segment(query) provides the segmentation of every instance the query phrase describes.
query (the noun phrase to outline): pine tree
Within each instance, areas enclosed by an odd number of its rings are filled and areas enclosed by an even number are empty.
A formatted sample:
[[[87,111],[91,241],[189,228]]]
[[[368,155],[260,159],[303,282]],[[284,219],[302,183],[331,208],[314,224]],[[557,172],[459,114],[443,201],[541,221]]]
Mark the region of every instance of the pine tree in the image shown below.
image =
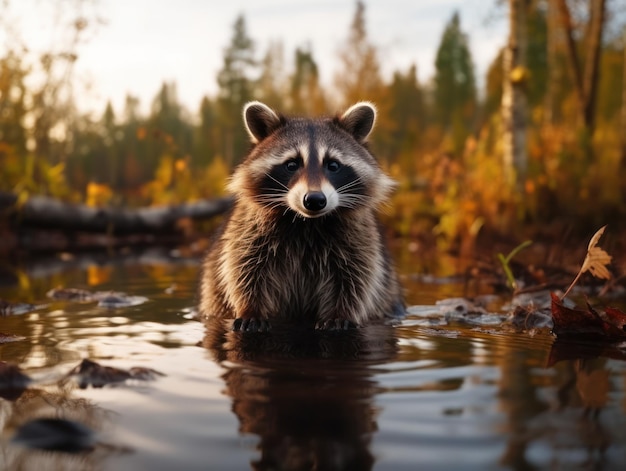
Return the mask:
[[[284,69],[284,47],[282,41],[271,41],[261,63],[261,72],[255,88],[255,98],[265,103],[272,108],[280,110],[284,108],[284,103],[285,91],[287,87]]]
[[[456,11],[446,26],[436,54],[435,65],[434,90],[434,105],[435,117],[439,125],[446,131],[453,134],[454,149],[457,153],[461,151],[465,139],[472,128],[475,117],[476,107],[476,88],[474,68],[466,34],[461,30],[460,17]]]
[[[395,72],[392,82],[389,87],[389,100],[390,104],[389,115],[391,131],[389,145],[391,158],[395,158],[401,154],[416,148],[419,144],[420,135],[424,125],[424,101],[422,91],[417,79],[417,68],[413,64],[405,73]]]
[[[217,153],[216,144],[217,139],[216,132],[216,121],[217,117],[214,103],[206,96],[202,99],[199,111],[200,122],[195,131],[194,148],[194,156],[193,163],[197,166],[204,166],[212,162]]]
[[[290,80],[289,101],[289,107],[292,112],[298,114],[317,115],[326,112],[326,105],[322,90],[319,83],[319,73],[317,64],[314,58],[310,46],[306,48],[296,48],[294,60],[294,72]]]
[[[108,174],[106,180],[113,189],[118,189],[120,181],[119,175],[120,171],[120,160],[118,152],[117,137],[117,128],[115,122],[115,116],[110,100],[106,106],[100,124],[102,128],[103,139],[102,139],[104,159],[101,159],[101,164],[108,169]],[[100,177],[105,180],[105,174]]]
[[[27,71],[19,57],[14,52],[9,52],[4,58],[0,59],[0,142],[5,146],[9,146],[11,150],[21,157],[25,156],[27,136],[23,123],[28,110],[25,101],[27,92],[24,80],[27,75]]]
[[[349,105],[361,100],[379,101],[383,91],[383,83],[380,73],[380,66],[376,48],[370,43],[367,33],[365,17],[365,6],[362,1],[358,0],[356,4],[356,11],[351,24],[347,41],[338,54],[342,65],[335,79],[337,87],[341,94],[340,100],[344,106]]]
[[[253,41],[248,35],[244,16],[240,15],[236,20],[233,27],[233,34],[229,46],[225,49],[222,68],[219,72],[217,79],[219,87],[218,104],[222,141],[220,146],[221,152],[229,166],[233,165],[236,159],[241,159],[248,142],[246,134],[241,125],[241,111],[245,103],[253,98],[254,79],[253,75],[256,71],[257,65],[255,58],[255,46]]]

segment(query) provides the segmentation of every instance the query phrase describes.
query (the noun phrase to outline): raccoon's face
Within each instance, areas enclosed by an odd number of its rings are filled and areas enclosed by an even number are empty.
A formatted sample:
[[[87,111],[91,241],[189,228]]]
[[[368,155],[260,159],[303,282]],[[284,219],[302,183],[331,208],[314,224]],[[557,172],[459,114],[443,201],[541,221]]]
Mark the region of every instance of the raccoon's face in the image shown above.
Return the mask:
[[[341,208],[375,207],[385,200],[393,185],[392,180],[384,174],[364,144],[373,127],[376,115],[375,107],[368,103],[359,103],[351,107],[342,116],[332,119],[283,118],[261,102],[251,102],[244,109],[244,120],[254,146],[250,154],[234,174],[229,186],[230,191],[248,198],[264,208],[285,212],[292,211],[303,218],[314,218],[326,215]]]

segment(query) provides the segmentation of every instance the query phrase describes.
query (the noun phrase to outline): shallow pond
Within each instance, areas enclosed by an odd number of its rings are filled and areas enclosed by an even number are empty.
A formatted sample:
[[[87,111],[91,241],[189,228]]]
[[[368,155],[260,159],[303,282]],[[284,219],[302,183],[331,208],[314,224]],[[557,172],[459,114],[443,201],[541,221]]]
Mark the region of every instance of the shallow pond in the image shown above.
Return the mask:
[[[0,284],[0,299],[42,305],[28,314],[0,316],[0,333],[14,336],[0,346],[0,360],[18,365],[35,382],[18,397],[0,398],[0,470],[141,470],[344,469],[349,470],[624,469],[626,458],[626,362],[601,356],[585,359],[570,347],[565,359],[552,364],[548,358],[559,354],[547,329],[530,334],[514,330],[503,316],[483,316],[472,321],[440,314],[436,301],[466,294],[463,281],[418,275],[403,269],[409,304],[418,305],[398,326],[378,326],[347,333],[249,335],[215,332],[194,317],[198,261],[157,251],[139,256],[54,259],[48,263],[23,266]],[[78,453],[34,450],[12,441],[20,425],[41,417],[70,419],[96,431],[95,446]],[[131,380],[106,387],[81,389],[74,381],[58,381],[85,358],[116,368],[146,367],[161,372],[149,381]],[[96,291],[119,291],[148,300],[140,304],[118,308],[99,307],[96,302],[50,300],[45,293],[58,286]],[[452,265],[442,271],[454,272]]]

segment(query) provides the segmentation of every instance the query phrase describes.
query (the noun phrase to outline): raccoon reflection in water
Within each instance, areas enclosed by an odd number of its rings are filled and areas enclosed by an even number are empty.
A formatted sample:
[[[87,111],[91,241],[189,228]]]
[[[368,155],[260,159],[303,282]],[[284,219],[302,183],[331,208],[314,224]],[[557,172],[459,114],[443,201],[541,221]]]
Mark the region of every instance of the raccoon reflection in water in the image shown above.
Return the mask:
[[[375,123],[376,109],[371,103],[357,103],[339,116],[332,118],[283,117],[261,102],[250,102],[243,109],[244,122],[253,144],[251,151],[233,174],[228,187],[235,197],[235,203],[227,219],[217,234],[205,258],[200,286],[200,312],[208,318],[233,319],[232,330],[265,331],[277,322],[311,326],[317,329],[345,329],[400,316],[404,313],[401,289],[384,241],[377,217],[378,207],[387,200],[394,183],[382,170],[365,143]]]

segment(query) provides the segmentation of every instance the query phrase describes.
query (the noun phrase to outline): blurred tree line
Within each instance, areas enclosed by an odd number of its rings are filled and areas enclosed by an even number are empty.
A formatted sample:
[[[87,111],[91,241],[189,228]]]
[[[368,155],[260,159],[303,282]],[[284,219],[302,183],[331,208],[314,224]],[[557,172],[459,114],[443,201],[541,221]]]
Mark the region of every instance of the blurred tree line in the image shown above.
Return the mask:
[[[288,114],[331,114],[361,99],[377,103],[380,117],[370,145],[386,169],[400,182],[399,190],[385,218],[403,235],[435,233],[448,242],[475,236],[484,226],[505,233],[575,221],[578,226],[611,222],[626,215],[626,80],[624,8],[617,0],[514,0],[498,2],[510,11],[511,38],[491,65],[483,81],[476,78],[468,37],[456,12],[443,29],[435,59],[435,73],[431,80],[420,79],[415,65],[395,72],[389,81],[381,75],[381,56],[367,29],[365,4],[359,0],[340,53],[333,86],[323,86],[312,48],[304,44],[287,57],[281,42],[274,42],[260,55],[243,15],[236,18],[217,78],[218,94],[204,97],[194,114],[183,108],[177,98],[176,83],[164,83],[154,98],[148,116],[140,114],[138,99],[128,94],[122,114],[117,116],[109,103],[98,119],[78,113],[71,94],[72,69],[81,37],[93,22],[80,11],[68,17],[67,28],[75,33],[59,49],[40,56],[37,86],[28,80],[34,71],[22,61],[23,46],[13,46],[0,59],[0,189],[24,195],[42,193],[91,204],[163,204],[221,195],[229,173],[245,154],[249,143],[241,122],[241,108],[248,100],[260,100]],[[518,140],[506,141],[512,126]],[[516,158],[507,156],[512,145]]]

